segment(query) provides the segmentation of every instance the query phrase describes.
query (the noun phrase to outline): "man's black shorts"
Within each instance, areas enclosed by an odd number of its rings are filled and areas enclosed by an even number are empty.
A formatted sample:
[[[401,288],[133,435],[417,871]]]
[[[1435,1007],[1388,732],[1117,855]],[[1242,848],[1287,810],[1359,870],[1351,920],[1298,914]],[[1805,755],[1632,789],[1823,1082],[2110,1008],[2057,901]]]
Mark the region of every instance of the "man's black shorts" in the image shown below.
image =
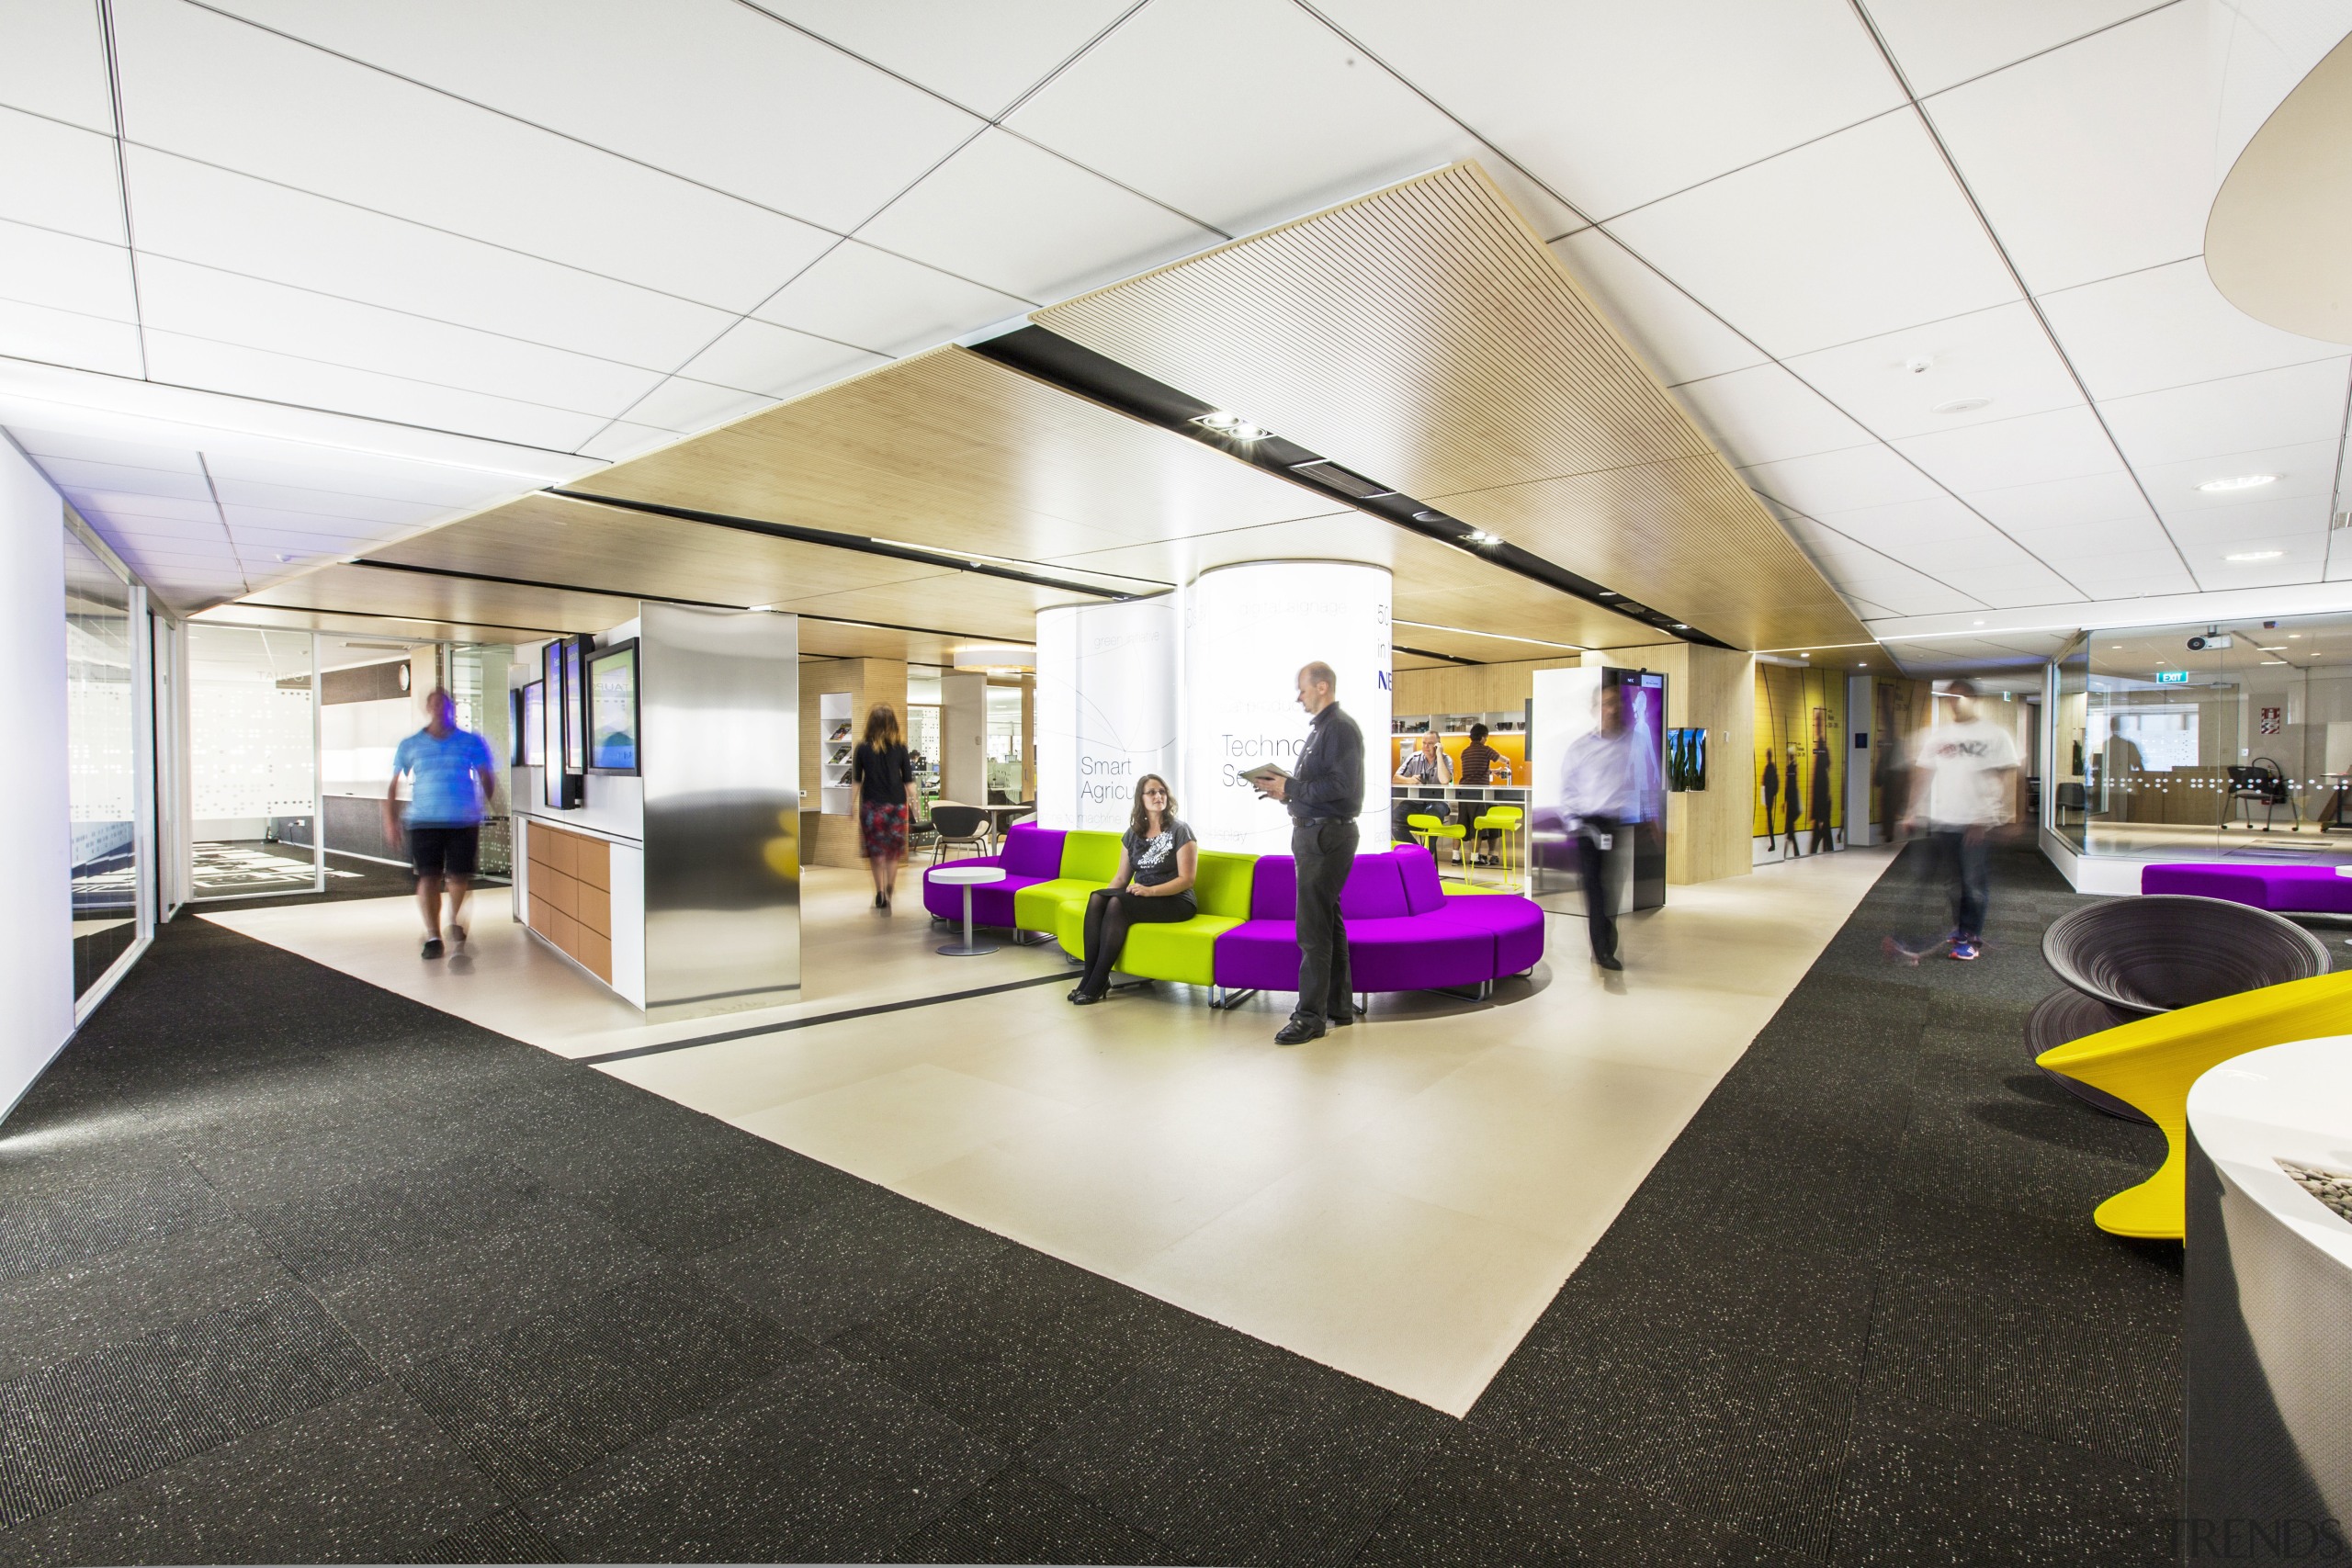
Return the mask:
[[[417,875],[472,878],[477,874],[479,825],[411,825],[407,830],[413,867]]]

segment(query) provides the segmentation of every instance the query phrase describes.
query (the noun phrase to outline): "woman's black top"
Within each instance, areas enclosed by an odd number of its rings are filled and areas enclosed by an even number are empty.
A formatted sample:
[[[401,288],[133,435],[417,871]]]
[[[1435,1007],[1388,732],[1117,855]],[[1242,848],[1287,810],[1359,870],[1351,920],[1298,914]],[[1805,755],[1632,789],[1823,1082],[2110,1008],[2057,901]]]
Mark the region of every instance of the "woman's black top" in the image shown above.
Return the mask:
[[[1178,852],[1184,845],[1196,841],[1193,830],[1180,819],[1169,818],[1159,833],[1146,837],[1131,828],[1122,834],[1122,842],[1131,866],[1131,883],[1144,886],[1156,886],[1173,879],[1180,874]]]
[[[907,787],[912,774],[909,750],[901,743],[879,749],[861,742],[853,754],[853,774],[859,785],[862,798],[867,804],[888,806],[907,806]]]

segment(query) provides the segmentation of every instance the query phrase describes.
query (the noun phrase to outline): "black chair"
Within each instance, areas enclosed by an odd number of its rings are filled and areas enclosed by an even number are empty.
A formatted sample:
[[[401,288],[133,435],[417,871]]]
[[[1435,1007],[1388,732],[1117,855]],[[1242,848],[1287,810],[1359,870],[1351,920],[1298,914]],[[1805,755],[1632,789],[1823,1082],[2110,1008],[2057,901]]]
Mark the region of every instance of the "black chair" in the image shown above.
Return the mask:
[[[2278,914],[2226,900],[2176,895],[2147,895],[2102,901],[2062,917],[2044,931],[2043,958],[2068,987],[2045,998],[2029,1018],[2025,1032],[2030,1055],[2135,1019],[2330,972],[2329,951],[2316,936]],[[2136,1110],[2062,1073],[2050,1073],[2068,1090],[2106,1113],[2145,1122]]]
[[[982,808],[935,801],[931,809],[931,822],[935,834],[933,864],[937,864],[949,844],[970,848],[976,855],[984,856],[991,852],[992,842],[989,816]]]
[[[2257,804],[2265,807],[2263,831],[2270,831],[2276,810],[2282,805],[2290,807],[2294,819],[2290,830],[2299,831],[2302,819],[2300,803],[2278,764],[2267,758],[2255,758],[2249,765],[2227,766],[2228,784],[2222,802],[2222,818],[2217,826],[2223,831],[2233,824],[2232,816],[2252,828],[2251,807]]]
[[[2087,790],[2085,784],[2078,782],[2062,782],[2057,784],[2053,799],[2058,827],[2064,829],[2065,814],[2070,810],[2079,813],[2086,819],[2088,812]]]

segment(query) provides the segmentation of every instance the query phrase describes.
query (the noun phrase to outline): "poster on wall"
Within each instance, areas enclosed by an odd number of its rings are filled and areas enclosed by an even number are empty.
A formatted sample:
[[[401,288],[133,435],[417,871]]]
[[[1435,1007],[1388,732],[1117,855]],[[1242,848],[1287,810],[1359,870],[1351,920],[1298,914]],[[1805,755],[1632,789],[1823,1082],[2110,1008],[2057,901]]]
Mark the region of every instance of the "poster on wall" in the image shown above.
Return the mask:
[[[1758,661],[1755,672],[1754,855],[1759,861],[1795,857],[1843,848],[1844,808],[1841,765],[1845,756],[1847,683],[1842,671]]]
[[[1174,788],[1178,613],[1174,594],[1166,594],[1122,603],[1062,606],[1041,610],[1037,616],[1035,712],[1039,824],[1048,828],[1121,831],[1129,820],[1135,787],[1146,774],[1159,774]],[[1192,809],[1180,795],[1180,809]]]
[[[1262,854],[1289,852],[1290,818],[1282,805],[1261,797],[1242,775],[1267,762],[1289,769],[1307,739],[1308,718],[1296,702],[1295,671],[1309,661],[1327,662],[1338,677],[1337,700],[1365,737],[1365,848],[1385,845],[1389,775],[1382,769],[1391,727],[1390,570],[1384,567],[1352,562],[1272,561],[1218,568],[1203,573],[1182,596],[1182,811],[1205,848]]]
[[[592,651],[587,658],[588,764],[591,772],[627,774],[639,773],[639,709],[638,668],[639,644],[635,639]]]

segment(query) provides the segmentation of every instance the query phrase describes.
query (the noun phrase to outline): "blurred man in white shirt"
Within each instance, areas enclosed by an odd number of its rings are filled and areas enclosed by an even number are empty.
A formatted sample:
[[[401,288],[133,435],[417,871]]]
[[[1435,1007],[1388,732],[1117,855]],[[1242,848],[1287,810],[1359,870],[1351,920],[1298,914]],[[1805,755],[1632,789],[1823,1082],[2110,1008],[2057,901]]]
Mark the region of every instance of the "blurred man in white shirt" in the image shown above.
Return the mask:
[[[1992,832],[2011,820],[2019,753],[2011,732],[1981,717],[1977,692],[1971,682],[1951,682],[1952,721],[1924,730],[1917,745],[1910,807],[1904,826],[1926,829],[1939,874],[1951,885],[1953,919],[1948,956],[1968,962],[1978,958],[1989,896],[1989,842]]]
[[[1617,953],[1616,912],[1622,893],[1622,867],[1631,848],[1617,842],[1623,829],[1648,818],[1656,784],[1655,739],[1645,728],[1627,726],[1623,690],[1612,683],[1599,690],[1599,726],[1570,743],[1562,764],[1561,809],[1564,824],[1576,834],[1581,883],[1595,964],[1606,971],[1623,970]]]

